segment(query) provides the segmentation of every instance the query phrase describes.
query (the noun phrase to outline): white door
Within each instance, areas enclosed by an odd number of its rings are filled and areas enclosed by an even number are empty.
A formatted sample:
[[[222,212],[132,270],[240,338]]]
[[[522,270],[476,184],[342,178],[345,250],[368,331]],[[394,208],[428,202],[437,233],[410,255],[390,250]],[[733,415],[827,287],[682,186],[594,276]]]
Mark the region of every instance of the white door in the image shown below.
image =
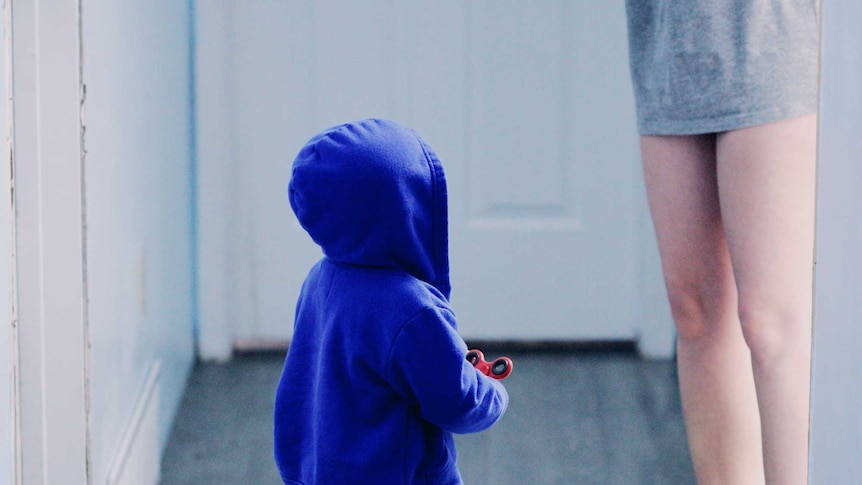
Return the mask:
[[[529,2],[468,2],[463,23],[468,46],[464,81],[465,137],[451,140],[466,149],[444,159],[452,169],[452,239],[453,303],[462,318],[465,336],[540,339],[603,339],[632,337],[636,269],[634,183],[637,159],[625,44],[625,20],[620,2],[593,2],[591,7],[579,9],[570,1],[544,2],[542,9]]]
[[[540,5],[515,1],[361,2],[272,2],[256,0],[235,6],[232,27],[237,202],[240,213],[236,229],[241,238],[238,318],[234,336],[240,343],[290,339],[294,304],[302,280],[320,253],[293,218],[285,195],[291,161],[304,142],[318,130],[348,120],[373,116],[393,118],[414,127],[439,154],[447,173],[450,193],[450,245],[453,291],[452,300],[464,337],[500,339],[619,339],[636,337],[636,288],[638,280],[638,217],[642,214],[637,145],[627,59],[624,9],[621,2],[545,1]]]

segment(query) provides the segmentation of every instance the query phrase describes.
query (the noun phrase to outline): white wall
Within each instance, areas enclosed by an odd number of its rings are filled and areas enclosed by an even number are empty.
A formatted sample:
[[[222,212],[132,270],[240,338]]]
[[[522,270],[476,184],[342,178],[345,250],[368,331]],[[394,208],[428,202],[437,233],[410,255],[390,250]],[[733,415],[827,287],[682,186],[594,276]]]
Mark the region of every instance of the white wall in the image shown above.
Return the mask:
[[[862,32],[858,29],[862,16],[862,4],[856,0],[824,1],[823,14],[822,62],[818,195],[816,267],[810,465],[810,483],[816,485],[858,483],[862,474],[862,341],[862,210],[862,68]]]
[[[91,428],[94,483],[103,484],[112,468],[116,472],[126,453],[136,454],[135,440],[155,440],[161,454],[193,360],[192,241],[190,95],[190,2],[173,0],[82,0],[83,77],[87,88],[84,106],[86,187],[87,262],[91,347]],[[141,407],[146,378],[159,362],[162,366],[154,390],[154,408]],[[137,418],[141,427],[133,433]]]

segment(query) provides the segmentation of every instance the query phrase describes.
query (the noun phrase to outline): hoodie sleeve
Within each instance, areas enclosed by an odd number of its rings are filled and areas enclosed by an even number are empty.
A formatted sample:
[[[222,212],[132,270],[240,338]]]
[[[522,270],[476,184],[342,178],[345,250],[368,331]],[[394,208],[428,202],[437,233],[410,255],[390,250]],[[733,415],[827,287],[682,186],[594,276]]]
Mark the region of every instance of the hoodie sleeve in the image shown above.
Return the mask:
[[[396,391],[418,407],[422,416],[428,421],[448,431],[458,433],[470,433],[485,430],[494,424],[504,413],[508,404],[508,394],[501,383],[480,373],[465,358],[467,347],[456,331],[454,314],[443,309],[424,309],[404,325],[396,337],[389,356],[387,378]]]

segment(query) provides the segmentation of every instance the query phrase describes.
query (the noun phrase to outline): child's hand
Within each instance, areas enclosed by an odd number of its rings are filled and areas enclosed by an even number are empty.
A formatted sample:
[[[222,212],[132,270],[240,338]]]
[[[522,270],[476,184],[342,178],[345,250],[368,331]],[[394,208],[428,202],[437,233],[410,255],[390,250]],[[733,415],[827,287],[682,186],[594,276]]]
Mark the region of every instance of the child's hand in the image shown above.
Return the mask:
[[[472,364],[475,368],[484,374],[495,379],[500,380],[504,379],[511,373],[513,366],[511,359],[507,357],[500,357],[490,362],[485,361],[483,353],[478,350],[474,349],[467,352],[466,356],[466,360]]]

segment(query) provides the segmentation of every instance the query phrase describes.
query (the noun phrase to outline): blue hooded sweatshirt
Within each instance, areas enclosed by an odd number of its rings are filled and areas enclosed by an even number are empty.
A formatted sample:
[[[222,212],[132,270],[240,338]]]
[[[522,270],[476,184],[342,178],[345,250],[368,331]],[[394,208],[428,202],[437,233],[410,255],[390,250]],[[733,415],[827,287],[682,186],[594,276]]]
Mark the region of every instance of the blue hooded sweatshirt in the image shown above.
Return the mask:
[[[311,269],[303,285],[296,310],[294,333],[276,395],[274,445],[277,464],[285,484],[461,484],[452,433],[473,433],[489,428],[505,413],[509,395],[498,381],[482,375],[465,360],[466,346],[458,334],[455,316],[449,305],[449,278],[446,182],[438,157],[414,131],[391,121],[371,119],[330,128],[312,138],[296,156],[288,192],[290,203],[302,227],[324,251],[324,257]]]

